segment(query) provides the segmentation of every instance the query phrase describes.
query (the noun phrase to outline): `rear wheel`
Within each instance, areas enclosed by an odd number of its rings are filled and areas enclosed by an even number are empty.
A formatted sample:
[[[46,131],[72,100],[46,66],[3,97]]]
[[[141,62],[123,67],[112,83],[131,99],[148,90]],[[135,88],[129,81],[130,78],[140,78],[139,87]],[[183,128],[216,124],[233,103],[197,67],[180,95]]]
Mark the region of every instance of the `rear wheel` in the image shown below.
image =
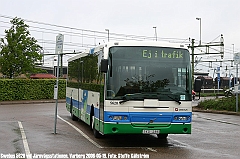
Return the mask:
[[[73,113],[73,107],[72,96],[71,98],[70,105],[70,109],[71,117],[73,121],[77,121],[78,120],[77,115],[76,117]]]
[[[71,117],[73,121],[77,121],[78,119],[79,118],[72,113],[74,112],[71,112]]]

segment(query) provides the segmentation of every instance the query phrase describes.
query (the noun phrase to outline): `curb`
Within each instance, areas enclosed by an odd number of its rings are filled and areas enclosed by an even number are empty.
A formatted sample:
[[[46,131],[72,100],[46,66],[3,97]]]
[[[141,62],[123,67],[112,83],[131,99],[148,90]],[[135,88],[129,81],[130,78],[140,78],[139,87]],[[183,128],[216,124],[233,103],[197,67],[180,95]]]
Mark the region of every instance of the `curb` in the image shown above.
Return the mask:
[[[44,99],[42,100],[26,100],[12,101],[0,101],[0,105],[6,105],[21,104],[30,104],[45,103],[54,103],[57,101],[53,99]],[[58,103],[65,103],[66,101],[66,99],[58,99]]]
[[[210,110],[205,110],[194,108],[193,107],[192,111],[195,112],[211,113],[219,114],[232,115],[240,116],[240,112],[225,111]]]

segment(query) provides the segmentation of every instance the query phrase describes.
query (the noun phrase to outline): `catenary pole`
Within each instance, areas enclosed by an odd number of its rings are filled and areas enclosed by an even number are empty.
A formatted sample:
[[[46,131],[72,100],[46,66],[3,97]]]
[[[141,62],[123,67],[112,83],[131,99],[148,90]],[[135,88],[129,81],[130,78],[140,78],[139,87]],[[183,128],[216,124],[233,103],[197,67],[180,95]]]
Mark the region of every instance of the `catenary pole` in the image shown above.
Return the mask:
[[[196,39],[192,39],[192,44],[191,48],[192,52],[192,87],[194,83],[194,40]]]

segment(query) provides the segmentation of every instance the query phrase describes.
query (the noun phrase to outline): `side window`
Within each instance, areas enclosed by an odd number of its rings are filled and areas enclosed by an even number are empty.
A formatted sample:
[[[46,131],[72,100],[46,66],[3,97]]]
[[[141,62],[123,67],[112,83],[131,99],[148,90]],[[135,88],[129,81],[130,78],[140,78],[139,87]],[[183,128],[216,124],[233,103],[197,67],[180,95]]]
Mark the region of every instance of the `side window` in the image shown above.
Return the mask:
[[[186,77],[187,73],[186,72],[186,68],[178,68],[178,87],[186,88],[186,79],[187,81]]]
[[[69,62],[68,67],[68,75],[67,86],[69,87],[78,88],[79,86],[78,82],[80,82],[80,75],[79,71],[80,67],[79,66],[79,62],[80,60],[79,59]]]

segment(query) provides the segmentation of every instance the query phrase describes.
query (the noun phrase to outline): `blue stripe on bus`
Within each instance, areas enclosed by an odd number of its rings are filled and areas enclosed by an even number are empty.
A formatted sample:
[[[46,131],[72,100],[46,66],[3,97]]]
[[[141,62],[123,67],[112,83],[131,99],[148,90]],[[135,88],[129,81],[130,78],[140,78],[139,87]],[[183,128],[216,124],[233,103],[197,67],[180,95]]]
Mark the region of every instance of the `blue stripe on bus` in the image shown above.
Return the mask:
[[[132,113],[124,112],[104,112],[104,121],[107,122],[113,122],[113,121],[126,123],[127,122],[148,122],[151,120],[153,120],[155,122],[163,122],[182,123],[189,123],[193,120],[191,119],[192,115],[192,112],[130,112]],[[185,121],[181,120],[174,120],[175,115],[176,116],[179,116],[190,117],[189,119]],[[113,116],[122,116],[122,118],[123,120],[112,120]],[[124,116],[125,117],[127,117],[127,120],[124,120]]]
[[[94,107],[94,115],[98,120],[99,118],[99,114],[100,112],[98,108]]]
[[[78,109],[84,108],[83,107],[83,103],[74,99],[72,99],[72,103],[73,107],[77,108]],[[66,99],[66,103],[70,105],[71,103],[71,98],[67,97]]]
[[[78,101],[74,99],[72,99],[73,108],[74,107],[78,109],[78,110],[83,109],[83,102]],[[97,118],[99,118],[99,109],[95,107],[94,108],[94,116]],[[87,105],[86,113],[89,114],[90,114],[91,109],[91,105]],[[71,103],[71,98],[67,97],[66,99],[66,103],[69,104]]]

